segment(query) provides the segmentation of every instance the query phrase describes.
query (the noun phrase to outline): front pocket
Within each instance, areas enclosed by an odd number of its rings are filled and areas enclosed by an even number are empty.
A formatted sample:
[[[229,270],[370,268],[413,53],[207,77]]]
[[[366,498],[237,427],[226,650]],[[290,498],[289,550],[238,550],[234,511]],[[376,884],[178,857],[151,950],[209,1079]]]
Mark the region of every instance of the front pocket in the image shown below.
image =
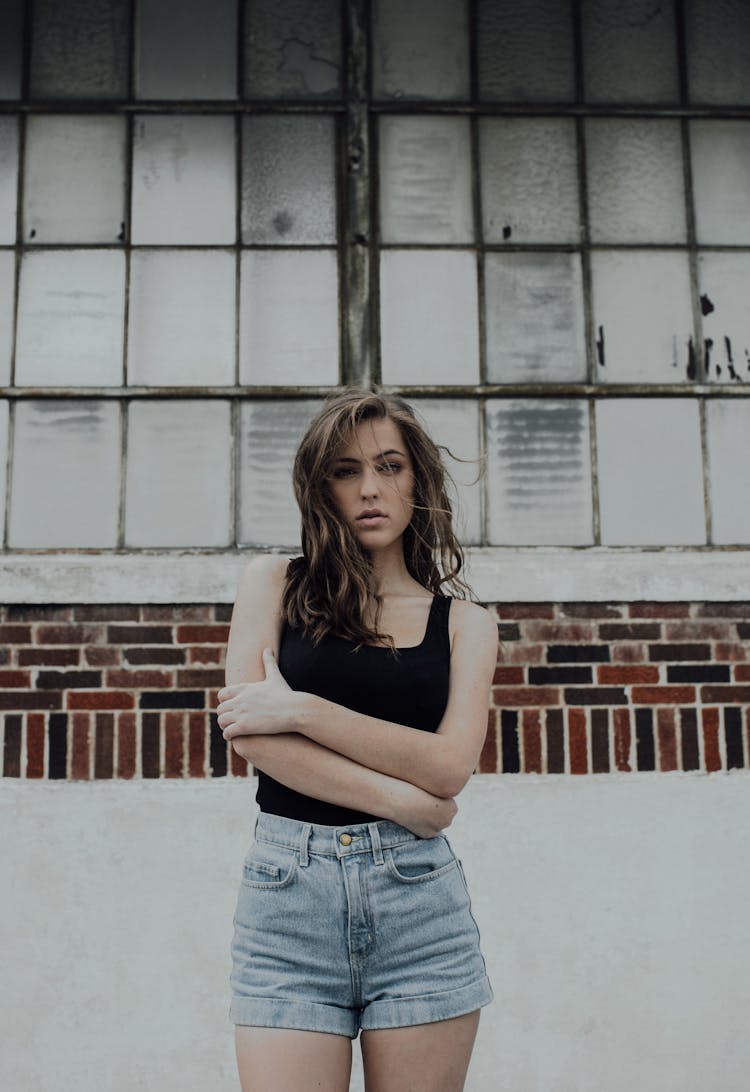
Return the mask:
[[[296,876],[298,859],[296,851],[270,843],[256,843],[251,846],[243,864],[242,883],[247,887],[277,889],[288,886]]]
[[[457,868],[458,862],[446,840],[441,835],[434,838],[409,842],[385,851],[384,855],[387,867],[392,876],[401,883],[412,884],[433,880]]]

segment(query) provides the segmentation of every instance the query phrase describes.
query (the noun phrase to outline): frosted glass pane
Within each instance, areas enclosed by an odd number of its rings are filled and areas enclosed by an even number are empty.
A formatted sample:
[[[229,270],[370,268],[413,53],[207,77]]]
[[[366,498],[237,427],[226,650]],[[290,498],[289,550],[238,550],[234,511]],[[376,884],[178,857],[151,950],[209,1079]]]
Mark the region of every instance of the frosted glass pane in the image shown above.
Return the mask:
[[[462,545],[475,545],[481,543],[481,494],[482,464],[479,459],[479,406],[475,400],[450,401],[443,399],[419,399],[410,403],[424,421],[431,437],[440,448],[444,464],[456,488],[449,484],[448,493],[452,504],[454,529]]]
[[[125,258],[119,251],[31,251],[23,256],[21,268],[16,359],[16,381],[17,385],[86,386],[120,385],[122,379],[124,312]]]
[[[750,256],[746,253],[719,252],[699,254],[698,265],[704,345],[704,366],[706,378],[720,382],[750,381]]]
[[[149,99],[191,99],[204,100],[231,99],[236,97],[236,64],[237,0],[211,0],[210,5],[203,0],[138,0],[135,47],[136,51],[135,77],[137,97]]]
[[[699,243],[736,245],[750,244],[750,120],[695,120],[690,122],[690,133],[697,239]]]
[[[323,404],[319,401],[286,400],[282,402],[243,402],[240,407],[240,451],[239,482],[240,504],[239,535],[240,543],[256,546],[297,546],[300,541],[300,519],[291,482],[292,465],[298,444],[311,419]]]
[[[16,241],[17,186],[18,180],[18,121],[16,117],[10,116],[4,117],[0,116],[0,244],[13,245]]]
[[[563,243],[580,241],[580,225],[575,124],[572,119],[527,118],[481,118],[480,123],[481,188],[484,238],[487,243]]]
[[[133,251],[131,262],[129,305],[128,380],[129,384],[175,386],[232,384],[234,380],[235,334],[235,290],[236,262],[233,254],[225,251],[142,251]]]
[[[245,95],[250,98],[271,99],[327,99],[340,97],[342,86],[342,20],[339,0],[286,0],[282,5],[276,0],[247,0],[245,23]]]
[[[84,99],[88,98],[123,99],[127,97],[130,0],[48,0],[34,0],[30,83],[32,98]]]
[[[387,384],[471,384],[479,381],[476,261],[472,252],[408,251],[384,251],[381,255],[380,286],[382,360],[382,381]]]
[[[9,385],[10,381],[14,307],[15,293],[15,255],[13,251],[0,251],[0,386]],[[2,451],[0,447],[0,466],[2,466]],[[0,478],[4,477],[0,472]]]
[[[493,545],[587,545],[593,542],[589,425],[588,406],[584,400],[490,399],[487,403],[487,429],[489,524],[489,539]]]
[[[697,545],[706,542],[698,401],[678,399],[618,399],[599,401],[596,405],[596,424],[601,540],[603,545]]]
[[[0,99],[7,100],[20,99],[21,93],[22,61],[21,57],[24,4],[23,0],[4,0],[0,7]]]
[[[565,253],[516,252],[507,254],[487,253],[485,261],[486,329],[487,347],[487,377],[490,382],[585,382],[587,373],[584,324],[581,262],[579,254]]]
[[[6,466],[8,461],[8,436],[9,402],[0,400],[0,465]],[[4,542],[5,528],[6,477],[4,472],[0,477],[0,533]]]
[[[677,243],[686,241],[686,225],[680,121],[588,118],[585,124],[590,229],[592,241],[627,243]]]
[[[750,7],[745,0],[685,0],[685,19],[689,98],[693,103],[750,104],[750,67],[747,62],[750,48]]]
[[[712,521],[712,541],[717,544],[750,544],[750,475],[746,472],[750,463],[750,399],[711,399],[706,401],[706,428],[708,456],[709,485]]]
[[[37,116],[29,116],[27,125],[25,159],[24,239],[36,243],[112,243],[124,239],[125,217],[125,118],[110,116]]]
[[[471,242],[474,238],[471,193],[471,163],[469,122],[467,118],[451,117],[382,117],[380,125],[380,187],[381,237],[383,242],[416,242],[449,243]]]
[[[679,101],[679,91],[674,4],[669,0],[657,4],[649,0],[582,0],[582,20],[585,97],[588,102],[670,103]]]
[[[139,116],[135,121],[133,154],[132,237],[134,243],[178,245],[235,243],[236,205],[234,121],[228,116],[150,116]]]
[[[243,118],[243,157],[242,192],[243,242],[258,244],[334,244],[336,239],[335,129],[333,117],[291,115],[285,116],[257,115]]]
[[[568,0],[526,0],[522,5],[516,0],[478,0],[478,50],[480,97],[487,100],[509,100],[539,102],[561,102],[575,100],[573,21]]]
[[[337,384],[339,376],[339,321],[336,253],[332,251],[249,251],[242,254],[240,317],[240,381],[244,384],[269,385],[300,384],[318,385]]]
[[[59,400],[47,400],[35,402],[18,402],[15,413],[9,542],[12,547],[80,547],[103,548],[116,546],[120,487],[120,409],[115,402]]]
[[[597,379],[602,382],[670,383],[696,379],[692,350],[693,326],[688,258],[684,252],[600,252],[591,254],[593,307],[598,356]]]
[[[131,402],[128,428],[125,515],[125,536],[127,545],[150,547],[226,546],[231,542],[230,525],[231,442],[230,406],[227,401],[170,401]]]
[[[373,7],[373,50],[372,73],[373,92],[376,98],[451,100],[463,100],[469,97],[468,18],[466,0],[375,0]]]

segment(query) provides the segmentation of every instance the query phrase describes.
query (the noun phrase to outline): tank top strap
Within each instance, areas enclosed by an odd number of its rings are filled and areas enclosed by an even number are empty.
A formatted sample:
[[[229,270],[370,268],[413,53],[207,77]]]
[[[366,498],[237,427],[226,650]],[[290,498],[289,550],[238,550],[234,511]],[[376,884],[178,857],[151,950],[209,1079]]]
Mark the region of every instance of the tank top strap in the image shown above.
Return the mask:
[[[431,605],[425,637],[422,647],[433,646],[450,652],[450,645],[448,624],[449,614],[452,598],[447,596],[435,595]]]

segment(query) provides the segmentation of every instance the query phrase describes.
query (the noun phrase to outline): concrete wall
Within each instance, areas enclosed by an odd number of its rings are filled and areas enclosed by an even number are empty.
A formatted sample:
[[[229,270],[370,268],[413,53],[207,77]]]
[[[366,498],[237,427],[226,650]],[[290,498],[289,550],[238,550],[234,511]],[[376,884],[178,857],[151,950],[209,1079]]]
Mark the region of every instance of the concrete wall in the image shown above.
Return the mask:
[[[750,889],[746,772],[714,775],[611,775],[605,778],[476,777],[465,792],[451,836],[468,873],[497,1003],[485,1010],[467,1087],[470,1092],[744,1092],[747,1086],[750,950],[746,918]],[[230,924],[238,876],[254,813],[247,782],[22,783],[6,780],[0,785],[1,861],[5,885],[0,907],[2,959],[0,1087],[11,1092],[126,1092],[142,1088],[166,1092],[221,1092],[237,1088],[231,1028],[227,1020]],[[351,1089],[362,1089],[358,1064]]]

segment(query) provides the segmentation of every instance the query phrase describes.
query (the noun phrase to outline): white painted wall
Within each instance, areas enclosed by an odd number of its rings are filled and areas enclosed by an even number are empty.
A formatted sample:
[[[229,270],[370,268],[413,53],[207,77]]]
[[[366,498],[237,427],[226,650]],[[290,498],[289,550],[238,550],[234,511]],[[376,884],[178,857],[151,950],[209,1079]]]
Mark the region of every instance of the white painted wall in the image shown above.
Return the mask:
[[[483,1015],[467,1092],[746,1092],[750,982],[748,774],[727,775],[643,774],[572,777],[477,776],[465,792],[451,836],[468,874],[497,1001]],[[227,1009],[231,921],[238,877],[254,814],[247,782],[26,783],[0,782],[0,867],[4,883],[0,909],[0,1088],[9,1092],[221,1092],[238,1089]],[[357,1067],[351,1088],[362,1088]]]

